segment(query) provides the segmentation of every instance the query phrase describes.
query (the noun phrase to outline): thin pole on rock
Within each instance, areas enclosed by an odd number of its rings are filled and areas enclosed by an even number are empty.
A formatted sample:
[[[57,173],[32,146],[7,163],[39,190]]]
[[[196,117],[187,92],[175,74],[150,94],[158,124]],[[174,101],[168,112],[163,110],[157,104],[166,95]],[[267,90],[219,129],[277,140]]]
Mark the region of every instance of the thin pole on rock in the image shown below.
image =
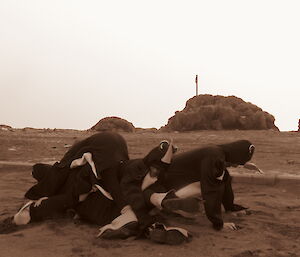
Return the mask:
[[[196,96],[198,96],[198,76],[197,74],[195,78],[196,88]]]

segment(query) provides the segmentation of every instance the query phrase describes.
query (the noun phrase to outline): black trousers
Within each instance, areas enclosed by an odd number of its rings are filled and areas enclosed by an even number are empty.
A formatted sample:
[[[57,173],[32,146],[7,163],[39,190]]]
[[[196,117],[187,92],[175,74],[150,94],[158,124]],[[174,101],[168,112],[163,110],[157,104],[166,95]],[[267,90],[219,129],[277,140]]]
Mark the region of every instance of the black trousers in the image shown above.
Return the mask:
[[[111,221],[121,214],[119,208],[115,202],[115,201],[110,200],[104,196],[101,192],[97,191],[96,192],[90,193],[86,199],[78,204],[75,209],[80,218],[88,222],[102,226],[111,223]]]
[[[48,199],[43,200],[40,205],[35,207],[33,203],[32,205],[31,203],[30,210],[31,221],[41,221],[47,219],[53,218],[60,217],[64,214],[67,209],[71,209],[75,208],[78,203],[79,195],[85,193],[89,192],[91,189],[91,185],[89,181],[88,172],[90,168],[87,164],[85,166],[72,170],[68,173],[68,177],[65,179],[64,183],[59,190],[57,190],[56,194],[49,196]]]
[[[116,205],[119,210],[119,212],[128,204],[122,192],[120,184],[119,166],[108,169],[107,169],[101,172],[101,185],[102,185],[104,189],[110,193]]]
[[[30,208],[30,212],[31,220],[32,222],[45,220],[58,217],[62,217],[62,216],[66,210],[74,207],[78,202],[78,200],[71,194],[73,193],[66,193],[64,194],[56,195],[48,198],[48,199],[43,200],[39,206],[34,207],[34,203],[28,208]]]
[[[232,180],[231,176],[227,173],[224,182],[224,190],[222,199],[222,203],[226,211],[229,211],[233,209],[234,201],[234,195],[232,187]],[[143,192],[144,197],[146,202],[148,206],[153,206],[151,202],[150,203],[150,198],[153,193],[164,193],[175,188],[171,188],[168,184],[166,187],[163,181],[164,180],[161,180],[151,185],[146,189]],[[185,186],[189,184],[188,183],[184,183],[184,184],[181,188]],[[176,187],[176,190],[181,189]],[[197,182],[195,181],[194,181],[190,183]]]

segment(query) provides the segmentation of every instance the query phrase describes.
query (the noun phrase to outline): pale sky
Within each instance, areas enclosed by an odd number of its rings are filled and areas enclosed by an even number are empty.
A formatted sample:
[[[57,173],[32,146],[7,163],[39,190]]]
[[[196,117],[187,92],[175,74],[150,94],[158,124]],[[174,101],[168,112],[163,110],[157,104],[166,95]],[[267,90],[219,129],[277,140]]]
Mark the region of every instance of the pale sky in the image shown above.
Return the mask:
[[[296,130],[300,114],[300,1],[284,0],[226,0],[221,1],[209,0],[204,1],[198,0],[147,0],[97,0],[93,1],[63,0],[28,0],[24,1],[0,0],[0,123],[16,127],[88,129],[102,118],[109,116],[117,116],[132,122],[135,127],[160,127],[166,124],[169,117],[173,116],[175,111],[183,109],[187,100],[195,95],[195,74],[199,75],[199,94],[234,95],[252,103],[275,116],[275,123],[281,131]]]

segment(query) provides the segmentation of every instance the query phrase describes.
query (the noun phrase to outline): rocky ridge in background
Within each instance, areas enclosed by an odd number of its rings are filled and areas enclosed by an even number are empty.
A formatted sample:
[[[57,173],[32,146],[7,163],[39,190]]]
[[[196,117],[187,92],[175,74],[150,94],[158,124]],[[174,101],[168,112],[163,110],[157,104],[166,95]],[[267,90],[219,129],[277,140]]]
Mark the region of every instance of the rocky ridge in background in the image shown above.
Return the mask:
[[[228,97],[217,95],[206,95],[208,94],[191,97],[186,103],[185,108],[181,111],[176,111],[174,116],[170,117],[167,124],[158,130],[155,128],[135,128],[132,123],[122,118],[113,116],[103,118],[96,124],[87,131],[105,131],[128,132],[135,132],[139,133],[150,132],[154,133],[159,132],[209,130],[232,130],[236,129],[241,130],[266,130],[270,129],[279,131],[275,124],[274,125],[275,120],[274,116],[264,111],[260,108],[252,103],[243,101],[242,99],[235,96],[228,96]],[[24,131],[38,130],[45,131],[63,131],[63,129],[39,129],[27,127],[22,129]],[[13,131],[17,130],[5,124],[0,124],[0,130],[2,131],[6,130]]]
[[[13,129],[11,126],[3,124],[0,124],[0,130],[9,131],[7,130],[12,131]]]
[[[182,111],[177,111],[174,116],[170,117],[166,126],[162,127],[160,131],[182,131],[205,130],[230,130],[234,129],[245,130],[265,130],[269,129],[280,130],[274,125],[275,120],[274,116],[264,111],[260,108],[252,103],[243,101],[242,99],[234,96],[230,96],[226,97],[218,95],[214,96],[205,94],[196,96],[188,100],[185,107]]]

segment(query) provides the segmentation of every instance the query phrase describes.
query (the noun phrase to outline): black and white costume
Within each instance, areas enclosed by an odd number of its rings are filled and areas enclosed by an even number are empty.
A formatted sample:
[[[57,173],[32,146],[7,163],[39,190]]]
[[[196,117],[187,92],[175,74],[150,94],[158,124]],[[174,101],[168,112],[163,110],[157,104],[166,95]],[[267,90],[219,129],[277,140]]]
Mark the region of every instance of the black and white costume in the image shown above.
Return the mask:
[[[41,198],[47,197],[47,199],[43,200],[39,206],[35,206],[33,202],[29,207],[30,211],[31,221],[37,221],[51,217],[69,208],[76,208],[79,202],[79,196],[90,192],[94,184],[99,184],[111,195],[114,200],[113,209],[116,211],[110,212],[109,218],[104,218],[103,225],[111,219],[114,213],[119,213],[127,204],[120,188],[120,166],[129,159],[126,141],[122,136],[116,133],[106,132],[95,134],[73,145],[60,161],[53,165],[39,164],[34,165],[32,173],[33,177],[37,179],[37,183],[26,192],[25,197],[31,200],[37,200]],[[92,161],[93,165],[84,159],[83,156],[88,156]],[[83,160],[81,165],[73,165],[79,160]],[[103,201],[112,202],[103,196]]]
[[[223,221],[221,213],[221,207],[222,203],[226,211],[234,211],[237,205],[233,204],[234,196],[231,186],[231,178],[226,167],[233,165],[243,165],[251,159],[254,151],[254,145],[247,140],[241,140],[226,144],[203,147],[174,155],[171,163],[167,171],[159,177],[159,180],[154,184],[145,190],[144,194],[150,204],[150,196],[156,192],[161,192],[163,185],[163,191],[174,189],[180,189],[192,183],[200,181],[202,197],[204,200],[205,214],[212,223],[214,228],[218,230],[223,227]]]

